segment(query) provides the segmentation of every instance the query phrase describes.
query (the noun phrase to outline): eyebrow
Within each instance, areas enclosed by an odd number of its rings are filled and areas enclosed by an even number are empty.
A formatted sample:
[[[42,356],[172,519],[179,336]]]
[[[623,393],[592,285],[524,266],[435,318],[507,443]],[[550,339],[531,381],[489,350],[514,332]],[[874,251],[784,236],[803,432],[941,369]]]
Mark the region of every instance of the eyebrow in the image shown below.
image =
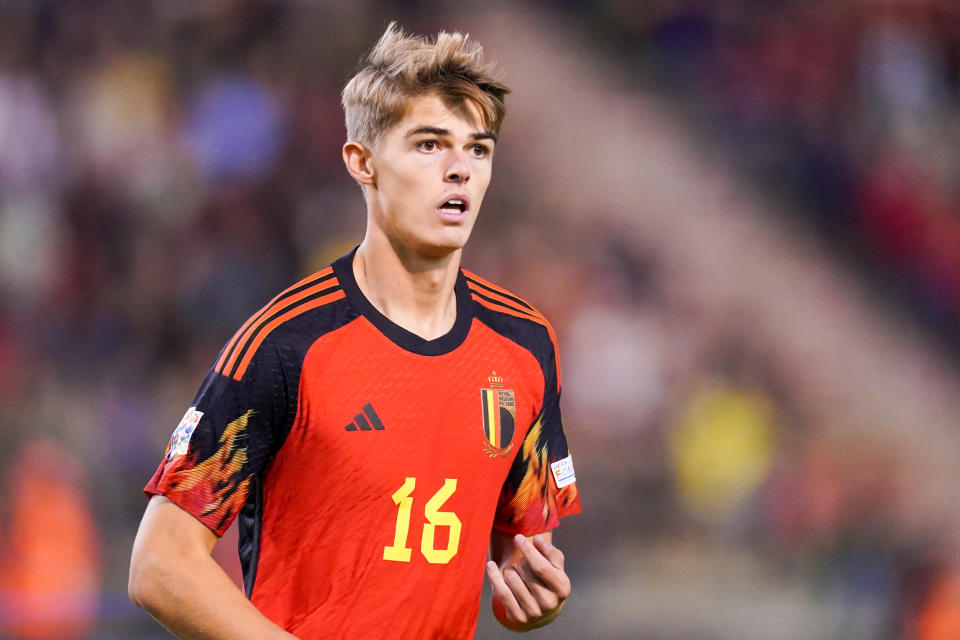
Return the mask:
[[[405,137],[410,137],[423,134],[429,134],[439,136],[450,136],[451,132],[447,129],[429,126],[422,126],[409,130]],[[471,135],[472,140],[477,140],[490,139],[497,143],[497,135],[490,131],[484,131],[482,132],[476,132]]]

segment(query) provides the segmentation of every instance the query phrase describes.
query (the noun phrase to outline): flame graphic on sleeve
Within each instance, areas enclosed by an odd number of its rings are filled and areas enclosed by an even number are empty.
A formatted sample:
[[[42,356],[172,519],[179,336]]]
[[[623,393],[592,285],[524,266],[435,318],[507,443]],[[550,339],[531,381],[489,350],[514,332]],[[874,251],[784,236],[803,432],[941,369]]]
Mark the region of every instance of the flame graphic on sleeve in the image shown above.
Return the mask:
[[[506,508],[507,522],[499,523],[506,528],[517,532],[540,531],[557,525],[555,497],[549,493],[547,454],[546,448],[541,441],[542,433],[542,419],[538,418],[524,439],[517,461],[525,471],[523,477],[512,496],[508,494],[500,497],[508,499]]]
[[[514,492],[509,479],[501,496],[495,526],[511,532],[524,533],[530,535],[557,527],[560,516],[580,512],[580,507],[576,484],[571,484],[557,491],[550,479],[548,449],[543,437],[542,414],[527,433],[515,464],[525,471]]]
[[[575,482],[560,489],[557,498],[557,502],[561,515],[565,515],[568,513],[580,512],[577,487]]]
[[[525,520],[532,516],[545,522],[550,520],[550,497],[547,490],[547,456],[546,448],[539,443],[542,433],[542,419],[538,419],[528,433],[523,443],[520,455],[522,463],[526,466],[526,472],[511,503],[515,513],[514,520],[520,519]]]
[[[243,472],[247,461],[246,434],[247,423],[254,410],[249,410],[228,424],[219,439],[217,448],[211,456],[198,463],[199,454],[195,452],[172,460],[166,467],[158,488],[164,495],[194,515],[218,535],[222,535],[246,500],[251,477]]]

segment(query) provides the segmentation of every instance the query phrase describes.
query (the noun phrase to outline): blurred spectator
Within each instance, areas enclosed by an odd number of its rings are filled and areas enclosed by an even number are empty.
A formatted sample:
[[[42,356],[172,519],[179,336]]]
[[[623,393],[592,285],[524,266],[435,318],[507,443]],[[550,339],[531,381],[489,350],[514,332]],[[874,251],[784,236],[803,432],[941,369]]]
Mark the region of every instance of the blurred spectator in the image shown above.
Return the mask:
[[[185,133],[186,143],[196,163],[207,178],[214,181],[231,178],[242,180],[250,180],[262,175],[271,168],[278,154],[283,137],[284,120],[281,106],[276,98],[262,85],[248,78],[233,75],[215,78],[204,84],[187,108]]]
[[[76,458],[54,442],[37,440],[26,444],[6,474],[12,502],[9,530],[3,544],[3,560],[0,569],[0,631],[12,637],[28,640],[73,640],[87,637],[95,626],[100,583],[100,558],[99,539],[85,493],[85,472]]]
[[[712,377],[702,380],[685,403],[670,437],[670,450],[679,491],[686,505],[697,517],[720,524],[732,523],[765,480],[773,462],[777,436],[772,400],[759,391],[740,388],[730,381]]]
[[[916,626],[914,632],[907,631],[906,638],[914,637],[918,640],[949,640],[960,637],[960,571],[954,570],[944,572],[936,577],[928,590],[927,595],[916,618]]]
[[[58,121],[44,89],[36,78],[25,74],[17,75],[0,73],[0,188],[6,193],[26,195],[55,192],[61,181],[60,166],[61,141]]]

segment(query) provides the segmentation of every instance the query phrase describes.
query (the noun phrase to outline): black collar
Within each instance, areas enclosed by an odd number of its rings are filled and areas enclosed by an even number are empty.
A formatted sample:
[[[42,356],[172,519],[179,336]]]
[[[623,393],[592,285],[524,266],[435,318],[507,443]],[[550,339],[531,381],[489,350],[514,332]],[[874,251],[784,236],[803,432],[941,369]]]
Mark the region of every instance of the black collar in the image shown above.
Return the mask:
[[[444,335],[432,340],[426,340],[396,324],[374,307],[361,291],[355,279],[352,264],[357,249],[356,247],[349,253],[333,262],[334,272],[350,303],[385,336],[401,348],[420,355],[435,356],[451,352],[463,343],[469,331],[473,315],[471,297],[463,272],[459,270],[455,285],[457,316],[453,327]]]

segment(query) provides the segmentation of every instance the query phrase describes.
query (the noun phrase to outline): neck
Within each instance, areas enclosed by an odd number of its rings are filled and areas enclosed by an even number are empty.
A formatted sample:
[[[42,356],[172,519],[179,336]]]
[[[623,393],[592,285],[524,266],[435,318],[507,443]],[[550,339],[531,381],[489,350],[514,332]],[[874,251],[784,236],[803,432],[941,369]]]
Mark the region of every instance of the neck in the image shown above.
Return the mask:
[[[372,233],[369,229],[354,258],[353,271],[359,288],[375,308],[396,324],[426,340],[431,340],[448,333],[456,321],[457,311],[455,285],[459,269],[461,251],[457,250],[441,257],[427,257],[391,242],[384,235]]]

